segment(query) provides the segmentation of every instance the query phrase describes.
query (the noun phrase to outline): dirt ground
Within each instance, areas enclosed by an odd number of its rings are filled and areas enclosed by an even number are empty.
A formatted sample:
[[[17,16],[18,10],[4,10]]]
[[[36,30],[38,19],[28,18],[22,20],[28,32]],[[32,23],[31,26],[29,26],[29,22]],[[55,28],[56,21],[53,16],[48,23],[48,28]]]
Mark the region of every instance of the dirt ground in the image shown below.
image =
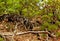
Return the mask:
[[[24,34],[24,35],[17,35],[17,36],[15,35],[12,40],[12,36],[7,36],[5,37],[6,41],[12,41],[13,40],[13,41],[60,41],[60,38],[56,38],[56,40],[54,38],[49,37],[47,38],[47,35],[42,33],[42,34],[37,35],[37,34],[32,34],[32,33]],[[20,31],[28,31],[25,29],[25,26],[20,24],[17,26],[17,29],[15,27],[16,27],[16,24],[10,22],[5,22],[5,21],[0,22],[0,32],[3,32],[4,33],[4,32],[14,32],[15,30],[17,30],[17,32],[20,32]],[[35,28],[33,28],[33,30],[39,30],[40,29],[40,27],[35,27]],[[59,32],[60,32],[60,29]],[[48,40],[47,40],[48,39]]]

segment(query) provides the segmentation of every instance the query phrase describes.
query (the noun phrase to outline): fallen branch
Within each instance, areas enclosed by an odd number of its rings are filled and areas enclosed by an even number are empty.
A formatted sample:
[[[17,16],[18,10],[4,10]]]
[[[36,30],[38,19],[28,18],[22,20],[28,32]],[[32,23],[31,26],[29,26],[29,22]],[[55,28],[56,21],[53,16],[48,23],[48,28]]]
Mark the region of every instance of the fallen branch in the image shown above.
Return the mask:
[[[23,34],[34,33],[43,33],[48,34],[48,32],[44,31],[27,31],[25,32],[19,32],[15,33],[17,35],[18,35],[21,34],[19,35]],[[13,35],[14,33],[14,32],[0,32],[0,35]]]
[[[6,36],[4,35],[8,36],[12,36],[13,34],[20,35],[31,33],[38,33],[43,34],[41,33],[52,35],[50,36],[55,37],[57,36],[53,35],[50,33],[46,31],[27,31],[23,32],[16,32],[18,33],[10,32],[0,32],[0,35],[2,35]]]

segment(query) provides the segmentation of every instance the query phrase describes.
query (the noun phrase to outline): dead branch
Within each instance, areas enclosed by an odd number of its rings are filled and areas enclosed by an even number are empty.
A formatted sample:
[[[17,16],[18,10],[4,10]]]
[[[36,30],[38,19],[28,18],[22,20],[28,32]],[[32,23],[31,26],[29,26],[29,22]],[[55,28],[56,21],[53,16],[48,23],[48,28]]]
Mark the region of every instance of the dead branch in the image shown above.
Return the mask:
[[[28,33],[26,34],[31,33],[43,33],[48,34],[48,32],[44,31],[28,31],[24,32],[18,32],[14,34],[18,35],[21,34],[19,35],[24,34]],[[9,35],[7,36],[12,35],[15,33],[11,32],[0,32],[0,35]]]
[[[0,35],[2,35],[6,36],[4,35],[8,36],[12,36],[13,34],[20,35],[31,33],[38,33],[43,34],[41,33],[52,35],[50,36],[55,37],[57,36],[53,35],[50,33],[46,31],[27,31],[23,32],[19,32],[15,33],[11,32],[0,32]]]

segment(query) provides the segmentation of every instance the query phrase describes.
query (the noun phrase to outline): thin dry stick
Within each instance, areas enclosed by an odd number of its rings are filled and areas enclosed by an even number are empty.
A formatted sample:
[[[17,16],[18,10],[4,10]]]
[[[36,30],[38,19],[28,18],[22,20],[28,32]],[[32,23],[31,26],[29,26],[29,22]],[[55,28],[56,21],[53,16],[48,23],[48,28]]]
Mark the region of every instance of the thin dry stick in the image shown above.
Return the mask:
[[[22,35],[30,33],[38,33],[43,34],[41,33],[48,34],[49,34],[54,38],[56,37],[53,35],[51,35],[52,34],[46,31],[27,31],[25,32],[16,32],[18,33],[10,32],[3,32],[5,33],[1,32],[0,31],[0,35],[5,36],[12,36],[12,41],[14,41],[14,36],[17,35]]]
[[[20,35],[31,33],[38,33],[43,34],[41,33],[52,35],[50,36],[55,37],[57,36],[53,35],[50,33],[46,31],[27,31],[23,32],[16,32],[18,33],[10,32],[3,32],[5,33],[1,32],[0,31],[0,35],[5,35],[10,36],[11,35],[12,37],[13,34]]]

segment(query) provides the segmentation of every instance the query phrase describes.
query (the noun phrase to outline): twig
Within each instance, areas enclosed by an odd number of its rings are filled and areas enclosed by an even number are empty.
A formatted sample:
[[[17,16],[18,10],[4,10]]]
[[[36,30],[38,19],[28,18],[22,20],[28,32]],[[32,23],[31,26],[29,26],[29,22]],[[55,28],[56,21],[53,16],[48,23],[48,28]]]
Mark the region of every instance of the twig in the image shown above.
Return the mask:
[[[13,41],[14,41],[14,38],[13,37],[16,35],[22,35],[30,33],[38,33],[42,34],[42,33],[51,35],[53,38],[56,38],[56,36],[51,34],[52,33],[50,33],[46,31],[27,31],[23,32],[15,32],[17,33],[11,32],[3,32],[5,33],[1,32],[0,31],[0,35],[5,36],[12,36],[12,40]],[[5,40],[5,37],[4,38]]]

